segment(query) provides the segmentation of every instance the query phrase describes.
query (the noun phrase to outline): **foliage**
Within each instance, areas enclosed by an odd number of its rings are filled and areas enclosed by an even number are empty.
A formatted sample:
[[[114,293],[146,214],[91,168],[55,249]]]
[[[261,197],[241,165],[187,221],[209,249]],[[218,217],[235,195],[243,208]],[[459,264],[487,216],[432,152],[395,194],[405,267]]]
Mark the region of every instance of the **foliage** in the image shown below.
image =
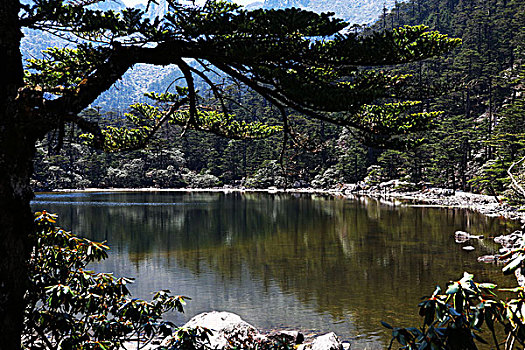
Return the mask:
[[[473,275],[466,273],[459,281],[450,282],[444,294],[441,294],[442,290],[438,286],[431,297],[426,297],[419,305],[419,313],[423,318],[423,324],[421,328],[410,327],[406,328],[394,328],[384,322],[384,326],[393,330],[392,335],[405,349],[477,349],[473,339],[485,342],[478,333],[483,322],[487,322],[488,327],[493,329],[494,317],[498,315],[495,301],[487,298],[491,298],[492,292],[496,285],[488,283],[477,283],[473,281]]]
[[[277,161],[273,160],[268,160],[270,161],[265,161],[255,173],[254,175],[246,179],[245,186],[249,188],[268,188],[274,186],[280,188],[286,188],[286,179],[283,175],[283,171],[281,167]]]
[[[386,180],[398,179],[404,176],[404,172],[407,167],[407,155],[403,152],[392,150],[387,150],[381,154],[378,158],[377,162],[381,170],[384,174],[383,181]]]
[[[163,343],[159,350],[169,350],[173,349],[182,350],[206,350],[211,348],[208,346],[209,340],[209,336],[213,334],[211,331],[205,328],[199,326],[194,328],[180,328],[175,331],[172,337],[168,338],[169,340]]]
[[[434,129],[416,136],[427,139],[415,149],[400,150],[408,161],[401,165],[400,169],[414,180],[428,182],[439,186],[487,193],[493,195],[506,195],[510,188],[507,169],[523,152],[521,129],[523,125],[523,96],[524,29],[521,23],[525,12],[521,1],[480,1],[438,0],[420,1],[414,0],[400,3],[375,24],[373,28],[393,28],[409,24],[423,23],[434,29],[462,39],[462,45],[444,60],[429,60],[410,65],[408,71],[413,73],[412,86],[407,90],[423,101],[419,110],[443,110],[443,114],[434,119]]]
[[[367,170],[367,174],[363,181],[368,184],[376,185],[386,180],[387,178],[384,169],[383,169],[378,165],[371,165]]]
[[[335,146],[335,150],[337,161],[335,165],[341,174],[343,182],[350,183],[356,183],[364,178],[369,160],[367,152],[367,148],[363,145],[346,129],[340,133]]]
[[[221,184],[219,178],[207,172],[200,173],[196,174],[191,172],[186,173],[188,174],[183,175],[183,178],[188,187],[195,188],[208,188],[219,187]]]
[[[493,345],[496,349],[500,349],[500,342],[496,326],[500,324],[506,335],[503,348],[507,350],[514,349],[518,342],[522,348],[525,344],[525,290],[523,286],[512,288],[500,288],[499,291],[514,293],[515,298],[498,299],[495,293],[497,286],[492,283],[475,283],[472,275],[466,272],[460,280],[449,282],[444,294],[439,285],[430,297],[424,297],[423,301],[419,303],[419,315],[424,319],[421,327],[396,328],[382,321],[385,327],[392,330],[392,339],[390,349],[394,340],[398,341],[402,349],[478,349],[475,340],[488,345],[487,340],[481,337],[483,324],[487,327],[491,334]],[[525,249],[519,248],[508,252],[499,258],[508,260],[506,265],[503,269],[503,274],[511,274],[524,266],[525,256]]]
[[[242,178],[252,179],[264,161],[279,160],[290,184],[309,184],[333,165],[339,170],[344,182],[359,182],[367,175],[366,169],[376,163],[380,168],[380,182],[402,177],[416,183],[425,182],[440,186],[504,196],[513,201],[522,201],[520,193],[511,187],[507,171],[510,165],[523,155],[523,67],[523,30],[519,20],[523,10],[515,0],[503,3],[474,1],[470,4],[453,1],[432,0],[422,3],[415,1],[399,4],[387,17],[374,25],[374,29],[385,29],[382,24],[393,30],[390,37],[417,33],[420,29],[403,29],[406,24],[425,23],[431,27],[463,39],[463,44],[445,61],[427,60],[408,67],[413,76],[407,78],[405,69],[392,72],[404,85],[402,92],[422,103],[381,99],[381,104],[365,104],[352,115],[329,113],[322,117],[334,118],[337,126],[342,118],[353,124],[350,128],[328,126],[305,117],[308,113],[287,114],[289,137],[285,140],[280,132],[285,132],[281,111],[271,107],[271,99],[263,98],[247,87],[217,83],[222,78],[213,72],[209,64],[189,64],[200,105],[192,121],[189,106],[183,106],[166,119],[171,131],[167,132],[163,146],[182,151],[188,172],[177,166],[168,171],[166,165],[146,166],[145,172],[151,176],[126,182],[126,187],[141,186],[181,187],[189,185],[182,178],[208,171],[226,185],[240,185]],[[172,85],[167,93],[150,93],[146,95],[157,105],[136,104],[123,125],[121,120],[104,130],[107,148],[139,148],[145,139],[155,142],[149,135],[172,105],[187,101],[190,91],[188,87]],[[39,182],[49,187],[122,186],[106,175],[104,180],[89,178],[90,174],[69,170],[68,155],[61,160],[55,157],[57,167],[46,180],[40,170]],[[403,146],[397,151],[382,151],[375,149],[383,143],[361,128],[379,134],[412,129],[420,132],[403,136]],[[195,129],[235,138],[240,135],[244,140],[230,142],[211,135],[198,135],[190,130],[193,121]],[[209,82],[216,83],[221,93],[210,91]],[[107,175],[108,166],[116,168],[117,161],[110,165],[101,164]],[[373,35],[365,30],[357,33],[357,37]],[[137,158],[134,153],[126,160],[118,161],[123,164]],[[325,79],[331,79],[332,73],[323,69]],[[207,74],[203,77],[196,72],[202,67]],[[368,147],[361,145],[363,139],[374,146]],[[316,46],[332,49],[327,42]],[[427,112],[433,109],[442,110],[441,114]],[[523,171],[515,168],[517,179]],[[182,16],[183,8],[177,8],[178,16]],[[90,47],[80,47],[78,55]],[[392,146],[397,143],[393,137],[388,144]],[[181,80],[185,75],[178,75],[173,81]],[[183,143],[178,142],[178,135],[183,135]],[[278,15],[294,13],[275,11]],[[252,139],[268,136],[264,141]],[[405,150],[406,145],[418,147]],[[221,111],[224,104],[228,113]],[[481,25],[488,30],[480,32]]]
[[[171,310],[182,312],[187,296],[171,296],[167,290],[155,293],[151,301],[145,301],[131,297],[127,285],[133,281],[128,278],[119,278],[109,273],[98,273],[87,269],[88,263],[106,258],[108,247],[104,244],[81,238],[56,226],[57,215],[43,211],[35,213],[36,241],[29,264],[31,284],[26,294],[25,325],[23,339],[23,347],[29,349],[120,349],[123,342],[133,340],[137,342],[137,348],[143,347],[156,336],[171,334],[175,326],[170,322],[162,320],[162,314]],[[178,330],[181,337],[189,337],[192,331]]]
[[[313,179],[311,183],[313,187],[318,188],[322,188],[326,189],[333,188],[337,185],[342,183],[342,175],[340,171],[335,167],[330,167],[323,172],[323,173],[318,175]]]
[[[79,93],[84,87],[98,89],[100,68],[111,69],[111,73],[121,74],[135,62],[159,64],[174,63],[180,70],[186,84],[175,88],[176,92],[152,93],[147,94],[157,105],[135,104],[126,117],[131,123],[125,126],[111,125],[94,132],[92,126],[77,120],[70,120],[86,130],[86,137],[93,145],[110,151],[142,148],[157,130],[166,123],[175,123],[185,128],[211,132],[231,138],[265,138],[284,129],[281,125],[270,125],[259,121],[237,118],[228,105],[232,97],[225,85],[217,82],[216,75],[221,79],[226,76],[243,91],[254,91],[282,110],[282,119],[286,118],[286,108],[292,108],[309,117],[359,129],[363,136],[377,144],[401,145],[404,136],[427,128],[430,120],[436,117],[436,113],[413,111],[417,101],[408,100],[402,91],[408,76],[378,69],[363,69],[367,66],[393,65],[420,60],[446,52],[459,45],[459,41],[429,30],[424,26],[406,26],[364,36],[341,31],[348,25],[329,13],[318,14],[294,8],[281,10],[245,10],[231,3],[220,1],[208,1],[201,7],[167,1],[168,13],[151,21],[143,10],[129,9],[121,11],[95,11],[58,0],[43,3],[37,2],[22,7],[22,24],[35,29],[51,27],[55,30],[68,32],[84,40],[74,48],[49,48],[44,59],[31,59],[27,67],[26,80],[27,89],[55,95],[58,101]],[[145,42],[162,44],[152,50],[142,46]],[[191,66],[181,57],[193,57],[197,59]]]
[[[81,39],[74,48],[53,48],[46,51],[41,59],[31,58],[26,66],[25,83],[28,90],[36,90],[44,96],[53,95],[54,103],[83,94],[82,90],[99,89],[100,71],[108,67],[107,78],[128,68],[130,56],[138,61],[158,64],[173,63],[181,70],[164,93],[152,92],[145,94],[153,103],[137,103],[122,117],[97,116],[59,119],[59,129],[69,122],[83,131],[82,137],[88,144],[107,151],[138,150],[155,141],[156,135],[167,129],[178,131],[165,133],[173,144],[180,134],[187,138],[192,130],[204,131],[230,138],[250,141],[242,144],[242,168],[225,141],[209,143],[210,136],[194,137],[190,148],[180,148],[188,164],[189,172],[179,167],[136,167],[137,156],[118,162],[94,156],[100,166],[97,178],[91,179],[89,174],[80,174],[69,165],[55,169],[68,177],[66,184],[54,179],[45,179],[42,170],[35,182],[43,188],[99,186],[135,187],[140,186],[196,186],[188,182],[192,173],[208,172],[222,180],[238,183],[244,178],[253,177],[264,161],[280,158],[286,176],[297,183],[307,183],[333,165],[337,149],[327,147],[327,137],[321,134],[321,146],[294,154],[306,144],[298,139],[313,135],[311,130],[295,126],[290,113],[295,108],[298,118],[331,123],[354,129],[355,140],[379,146],[404,147],[420,140],[411,136],[414,132],[426,130],[439,114],[419,109],[419,102],[403,92],[409,76],[372,67],[410,62],[446,52],[459,44],[458,40],[430,31],[424,26],[404,26],[383,32],[358,34],[340,31],[348,25],[329,13],[319,14],[297,9],[248,11],[228,2],[208,1],[201,7],[168,1],[167,16],[150,19],[144,10],[105,11],[77,8],[75,4],[53,0],[44,3],[36,2],[23,7],[23,24],[36,30],[52,26],[53,31],[67,31],[69,40]],[[369,159],[357,162],[353,154],[342,156],[337,167],[355,181],[363,177]],[[159,42],[158,55],[152,55],[142,47],[145,42]],[[57,150],[61,148],[64,132],[56,134]],[[211,147],[209,152],[202,153],[204,159],[193,159],[201,153],[195,149]],[[193,56],[199,59],[189,63],[180,58]],[[270,142],[253,142],[251,139],[271,138]],[[189,51],[179,55],[179,44]],[[352,169],[343,163],[352,158]],[[175,85],[180,78],[184,80],[183,85]],[[310,164],[323,163],[321,167]]]

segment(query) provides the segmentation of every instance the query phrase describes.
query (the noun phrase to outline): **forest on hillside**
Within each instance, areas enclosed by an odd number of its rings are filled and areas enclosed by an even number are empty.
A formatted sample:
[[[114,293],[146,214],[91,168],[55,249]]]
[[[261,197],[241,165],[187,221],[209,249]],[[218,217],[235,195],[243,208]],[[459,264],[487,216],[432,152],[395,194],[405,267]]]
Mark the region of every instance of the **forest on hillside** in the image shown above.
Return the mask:
[[[525,8],[521,0],[412,0],[398,4],[390,11],[386,11],[374,25],[365,27],[355,26],[354,30],[361,35],[370,35],[371,31],[420,24],[461,39],[463,44],[444,58],[423,61],[403,67],[401,73],[411,73],[411,86],[405,93],[423,102],[417,107],[422,111],[443,111],[433,121],[432,129],[413,136],[396,149],[379,149],[373,140],[367,139],[356,130],[341,128],[321,121],[310,121],[297,113],[289,115],[289,137],[279,133],[262,140],[233,140],[214,135],[196,132],[172,125],[165,127],[147,148],[143,150],[108,154],[86,147],[76,128],[67,127],[47,136],[40,144],[35,162],[34,189],[41,190],[62,188],[109,187],[191,187],[242,186],[251,188],[284,187],[305,187],[330,188],[339,184],[361,182],[376,183],[400,178],[415,184],[425,184],[482,193],[513,195],[508,190],[512,184],[507,171],[514,163],[513,172],[518,180],[525,174],[521,158],[525,156],[525,27],[522,22],[525,17]],[[257,121],[282,127],[279,110],[253,92],[231,85],[230,90],[235,99],[228,100],[229,108],[239,120]],[[124,116],[117,112],[104,112],[95,107],[83,112],[89,117],[113,125],[126,123]],[[252,107],[249,111],[241,107],[241,100]]]

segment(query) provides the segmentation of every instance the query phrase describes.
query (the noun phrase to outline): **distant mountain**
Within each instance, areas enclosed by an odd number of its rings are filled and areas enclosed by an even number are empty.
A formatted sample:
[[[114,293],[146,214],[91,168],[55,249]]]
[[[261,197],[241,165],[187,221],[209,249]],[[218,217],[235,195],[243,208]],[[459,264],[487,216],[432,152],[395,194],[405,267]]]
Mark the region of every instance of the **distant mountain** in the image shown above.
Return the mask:
[[[145,101],[144,93],[150,91],[162,92],[180,75],[175,66],[161,67],[142,64],[137,64],[124,75],[121,80],[99,97],[93,104],[100,107],[104,110],[114,110],[121,111],[126,109],[132,103]],[[390,8],[394,7],[395,0],[266,0],[252,3],[245,7],[251,9],[261,8],[270,9],[279,9],[295,7],[316,12],[334,12],[336,17],[340,18],[352,24],[370,24],[378,19],[384,7]],[[74,46],[69,42],[61,39],[51,34],[33,31],[26,31],[21,47],[24,57],[42,57],[42,50],[55,46]],[[100,10],[121,10],[126,6],[119,0],[110,0],[92,6]],[[147,14],[153,18],[165,14],[167,10],[166,1],[159,1],[158,5],[152,4]],[[138,6],[144,8],[143,4]]]

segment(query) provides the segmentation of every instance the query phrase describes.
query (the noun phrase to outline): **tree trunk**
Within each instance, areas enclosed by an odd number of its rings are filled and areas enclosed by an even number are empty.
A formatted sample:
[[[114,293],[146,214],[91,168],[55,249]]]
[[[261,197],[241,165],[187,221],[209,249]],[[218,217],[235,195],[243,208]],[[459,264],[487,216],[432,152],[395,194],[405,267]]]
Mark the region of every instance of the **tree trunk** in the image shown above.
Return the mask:
[[[0,84],[0,106],[2,109],[0,113],[4,112],[6,107],[16,98],[17,90],[23,85],[23,72],[22,61],[20,51],[20,42],[22,35],[18,22],[18,14],[20,7],[18,0],[1,0],[0,5],[0,76],[2,80]]]
[[[2,172],[0,179],[0,325],[0,349],[20,349],[21,335],[23,327],[23,315],[25,307],[23,298],[27,288],[27,263],[32,245],[31,238],[34,229],[32,212],[30,206],[30,201],[33,195],[29,185],[29,181],[32,170],[32,162],[34,151],[34,144],[29,146],[23,135],[17,135],[15,131],[0,133],[0,168]]]
[[[20,5],[18,0],[1,0],[0,5],[0,63],[0,74],[2,81],[0,85],[0,349],[20,349],[23,325],[24,299],[28,280],[26,267],[31,247],[30,237],[33,231],[33,218],[30,207],[32,192],[29,185],[32,169],[32,161],[34,153],[34,138],[25,133],[26,127],[18,115],[17,96],[19,88],[23,86],[23,71],[20,50],[20,42],[22,35],[18,21]]]

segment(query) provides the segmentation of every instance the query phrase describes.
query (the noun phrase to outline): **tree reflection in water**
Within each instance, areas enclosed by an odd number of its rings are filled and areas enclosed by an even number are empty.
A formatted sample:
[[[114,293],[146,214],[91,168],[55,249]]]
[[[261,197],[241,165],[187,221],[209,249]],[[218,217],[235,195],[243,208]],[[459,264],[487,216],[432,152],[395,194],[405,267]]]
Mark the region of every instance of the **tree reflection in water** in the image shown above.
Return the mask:
[[[448,280],[458,278],[465,270],[475,274],[478,281],[491,280],[505,284],[495,266],[478,263],[475,256],[498,249],[488,239],[481,241],[474,253],[467,253],[454,243],[453,235],[456,230],[489,236],[511,231],[518,225],[462,210],[389,206],[375,200],[364,198],[348,199],[317,195],[246,193],[173,192],[141,193],[123,193],[70,194],[37,196],[34,209],[44,208],[59,213],[62,226],[97,240],[107,240],[112,249],[109,259],[92,268],[137,277],[137,282],[132,289],[138,297],[147,297],[152,290],[165,289],[192,297],[186,309],[186,317],[212,309],[233,311],[262,329],[288,327],[310,331],[335,331],[346,339],[355,339],[354,348],[383,348],[389,339],[389,333],[380,326],[380,320],[401,326],[418,323],[417,304],[420,297],[431,292],[437,283],[444,285]]]

